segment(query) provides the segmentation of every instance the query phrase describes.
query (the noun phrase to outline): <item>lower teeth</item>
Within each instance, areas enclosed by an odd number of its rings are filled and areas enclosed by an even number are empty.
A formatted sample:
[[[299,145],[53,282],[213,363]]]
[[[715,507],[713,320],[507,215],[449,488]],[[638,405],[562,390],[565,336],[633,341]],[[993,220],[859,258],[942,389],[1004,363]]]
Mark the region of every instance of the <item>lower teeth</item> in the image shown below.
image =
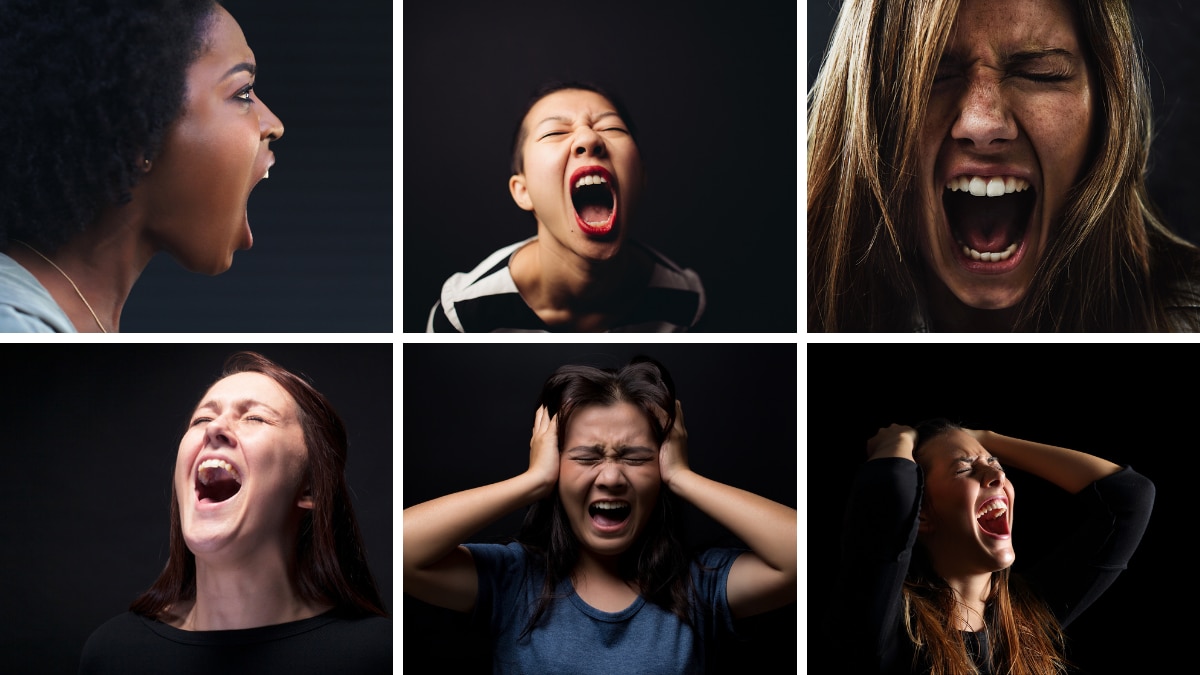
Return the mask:
[[[963,254],[975,260],[986,262],[998,262],[1008,259],[1015,251],[1017,247],[1017,243],[1013,243],[1002,252],[979,252],[965,245],[962,246]]]

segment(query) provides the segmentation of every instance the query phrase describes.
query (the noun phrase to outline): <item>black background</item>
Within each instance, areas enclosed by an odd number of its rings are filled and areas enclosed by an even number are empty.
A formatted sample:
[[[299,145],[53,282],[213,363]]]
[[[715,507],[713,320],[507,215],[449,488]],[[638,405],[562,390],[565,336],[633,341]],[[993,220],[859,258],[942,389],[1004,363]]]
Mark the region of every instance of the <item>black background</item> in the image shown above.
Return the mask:
[[[167,559],[171,481],[178,444],[194,407],[218,375],[227,355],[244,348],[254,349],[295,372],[306,373],[344,418],[350,439],[347,476],[373,573],[388,611],[393,611],[392,548],[392,345],[46,345],[8,344],[0,389],[0,451],[5,469],[0,495],[0,597],[4,608],[0,615],[0,673],[75,673],[84,641],[99,624],[120,613],[157,578]]]
[[[283,138],[271,144],[278,163],[250,195],[248,210],[255,241],[252,250],[235,253],[232,268],[216,277],[188,272],[166,254],[155,256],[133,289],[122,313],[122,332],[393,332],[392,223],[393,148],[392,63],[392,3],[382,0],[358,0],[333,5],[315,0],[229,0],[222,3],[240,25],[257,60],[256,92],[286,126]]]
[[[545,79],[598,80],[624,99],[639,128],[639,146],[649,183],[633,235],[700,276],[708,293],[707,330],[723,332],[795,332],[797,328],[797,124],[798,96],[796,6],[776,2],[698,3],[689,1],[576,3],[541,0],[516,3],[455,0],[404,5],[404,332],[421,332],[443,283],[452,273],[469,271],[494,250],[536,234],[534,217],[514,205],[508,190],[511,137],[530,94]]]
[[[1066,631],[1073,657],[1083,673],[1092,675],[1177,672],[1178,645],[1190,644],[1193,635],[1190,606],[1177,586],[1194,564],[1190,500],[1194,494],[1197,405],[1186,389],[1196,376],[1191,344],[1143,346],[1084,344],[1000,345],[828,345],[807,345],[808,364],[827,364],[828,370],[814,366],[807,397],[807,495],[808,637],[810,665],[831,657],[820,650],[825,629],[838,630],[823,619],[822,609],[838,601],[831,586],[838,562],[837,542],[852,475],[864,458],[868,438],[891,423],[910,424],[935,416],[949,417],[967,426],[1084,451],[1136,469],[1156,483],[1155,508],[1141,545],[1112,587]],[[1057,528],[1071,518],[1072,508],[1062,491],[1032,475],[1009,469],[1016,496],[1014,529],[1015,573],[1044,555],[1055,541]]]
[[[1200,174],[1193,159],[1193,150],[1200,145],[1200,94],[1195,85],[1198,75],[1200,49],[1195,38],[1200,27],[1200,4],[1169,0],[1142,1],[1135,0],[1130,3],[1136,27],[1141,36],[1149,71],[1155,137],[1151,144],[1150,169],[1147,181],[1153,200],[1163,214],[1168,225],[1177,233],[1194,243],[1200,244],[1200,219],[1196,219],[1191,201]],[[814,0],[809,2],[807,16],[807,83],[811,86],[819,70],[822,56],[841,4],[835,0]]]
[[[794,508],[797,496],[797,344],[729,345],[634,344],[622,345],[430,345],[404,344],[404,413],[403,500],[405,508],[447,494],[511,478],[528,468],[529,440],[542,383],[557,367],[571,362],[613,367],[642,352],[660,360],[674,376],[689,436],[689,464],[700,474],[750,491]],[[418,671],[432,659],[446,672],[492,672],[486,645],[465,630],[462,616],[404,596],[404,664]],[[796,672],[797,607],[796,603],[746,623],[748,643],[725,645],[716,672]],[[686,537],[696,545],[729,545],[728,532],[684,502]],[[494,541],[517,533],[524,510],[503,516],[468,541]]]

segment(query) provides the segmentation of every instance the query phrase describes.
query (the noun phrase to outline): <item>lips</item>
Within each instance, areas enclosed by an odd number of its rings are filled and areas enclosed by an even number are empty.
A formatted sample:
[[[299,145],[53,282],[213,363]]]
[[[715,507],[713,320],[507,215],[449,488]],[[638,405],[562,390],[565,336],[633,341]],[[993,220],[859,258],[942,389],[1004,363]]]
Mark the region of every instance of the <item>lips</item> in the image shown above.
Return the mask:
[[[1009,512],[1007,498],[997,497],[988,500],[978,509],[976,517],[980,527],[985,533],[997,538],[1007,538],[1011,536],[1011,525],[1008,516]]]
[[[237,466],[227,459],[215,456],[201,457],[194,473],[194,486],[197,502],[201,504],[218,504],[229,500],[239,492],[242,486],[243,475]]]
[[[599,500],[589,505],[588,514],[593,524],[598,530],[608,533],[619,531],[628,521],[631,514],[631,505],[625,500]]]
[[[590,236],[603,236],[611,233],[615,225],[618,207],[617,200],[617,185],[611,173],[602,166],[583,166],[572,173],[568,185],[576,222],[581,231]]]
[[[957,173],[945,183],[942,193],[942,202],[947,225],[953,242],[954,254],[961,266],[972,272],[983,274],[999,274],[1012,270],[1020,264],[1026,251],[1037,199],[1036,191],[1025,177],[1009,173]]]

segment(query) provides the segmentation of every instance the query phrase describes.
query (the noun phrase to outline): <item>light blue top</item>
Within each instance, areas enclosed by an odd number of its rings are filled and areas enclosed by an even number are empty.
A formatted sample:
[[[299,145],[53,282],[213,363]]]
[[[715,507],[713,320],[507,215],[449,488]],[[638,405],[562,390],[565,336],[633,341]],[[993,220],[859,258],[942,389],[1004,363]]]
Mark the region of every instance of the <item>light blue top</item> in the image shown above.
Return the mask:
[[[726,598],[726,583],[732,563],[744,550],[719,548],[706,551],[691,565],[693,627],[689,627],[679,617],[640,596],[627,608],[618,612],[605,612],[590,606],[576,594],[569,580],[565,580],[536,628],[528,636],[520,636],[530,616],[530,611],[541,591],[543,578],[520,543],[507,544],[466,544],[475,561],[479,579],[474,621],[489,632],[493,641],[494,673],[573,675],[580,674],[614,675],[627,673],[676,675],[705,672],[708,649],[719,635],[736,637]]]
[[[46,288],[26,269],[7,255],[0,253],[0,333],[49,332],[73,333],[77,331],[68,317],[56,303]]]

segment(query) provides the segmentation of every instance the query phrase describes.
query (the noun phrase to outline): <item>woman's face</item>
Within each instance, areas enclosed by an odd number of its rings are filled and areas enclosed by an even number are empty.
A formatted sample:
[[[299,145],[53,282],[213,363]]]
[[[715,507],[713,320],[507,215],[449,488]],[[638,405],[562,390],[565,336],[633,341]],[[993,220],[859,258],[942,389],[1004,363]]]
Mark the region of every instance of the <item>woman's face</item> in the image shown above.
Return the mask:
[[[234,251],[251,248],[253,240],[248,221],[247,204],[251,190],[267,173],[275,158],[267,143],[282,136],[284,130],[281,122],[252,91],[256,70],[255,59],[237,22],[224,8],[217,6],[205,39],[205,50],[187,71],[187,90],[181,115],[168,130],[160,153],[141,182],[147,195],[151,233],[157,248],[167,251],[187,269],[214,275],[230,268]]]
[[[920,516],[919,539],[928,552],[938,573],[944,577],[968,574],[989,573],[1011,566],[1015,558],[1012,542],[1013,512],[1015,493],[998,461],[973,437],[963,430],[952,430],[927,441],[916,455],[924,473],[925,490]]]
[[[965,306],[978,309],[1001,309],[1014,306],[1024,296],[1051,237],[1055,235],[1069,191],[1080,176],[1087,156],[1093,121],[1093,82],[1073,10],[1062,0],[1014,0],[1005,3],[963,0],[948,45],[939,65],[922,130],[921,186],[924,215],[922,253],[932,272]]]
[[[649,422],[639,408],[627,402],[620,402],[610,406],[593,405],[574,411],[565,434],[560,461],[559,494],[572,529],[583,548],[596,555],[614,556],[625,552],[642,532],[656,504],[661,485],[658,460],[659,446],[654,439]]]
[[[608,259],[616,254],[627,235],[631,216],[644,181],[638,148],[614,105],[601,94],[585,90],[567,89],[548,94],[532,107],[523,121],[524,139],[522,145],[524,172],[510,178],[510,193],[521,208],[531,210],[550,236],[577,255],[590,260]]]
[[[304,494],[303,477],[308,459],[297,407],[290,395],[272,379],[260,373],[246,372],[221,379],[208,390],[195,412],[178,450],[174,479],[183,534],[190,550],[198,556],[223,552],[244,553],[266,542],[286,542],[290,524],[300,509],[311,508],[311,499]]]

